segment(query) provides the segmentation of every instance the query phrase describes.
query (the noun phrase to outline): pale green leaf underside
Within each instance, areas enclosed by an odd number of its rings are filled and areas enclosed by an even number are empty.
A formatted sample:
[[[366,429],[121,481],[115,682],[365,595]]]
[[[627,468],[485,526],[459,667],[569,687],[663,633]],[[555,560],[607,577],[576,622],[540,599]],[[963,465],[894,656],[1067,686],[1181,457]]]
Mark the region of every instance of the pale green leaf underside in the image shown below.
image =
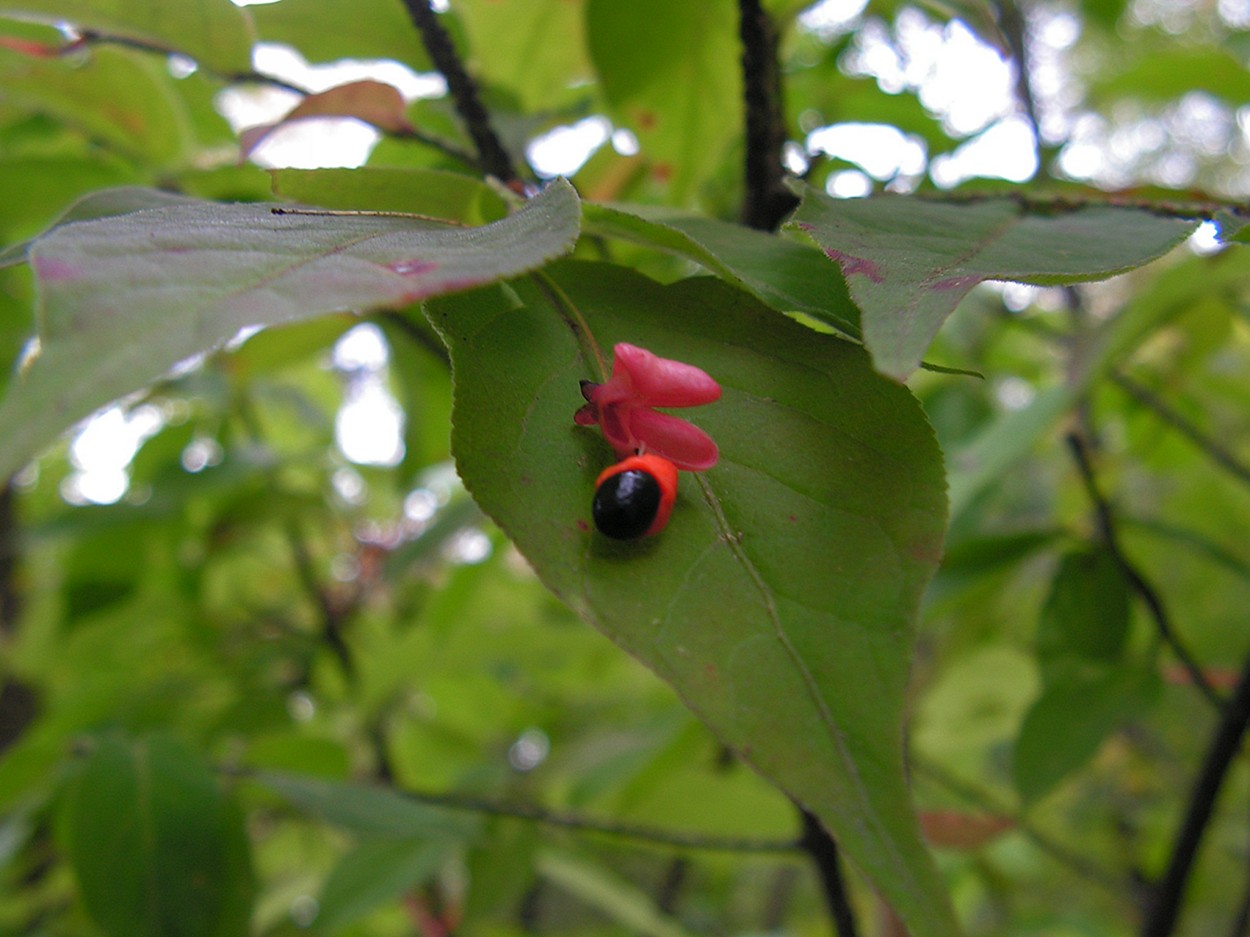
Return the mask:
[[[914,370],[945,319],[972,288],[987,279],[1053,284],[1099,279],[1140,266],[1177,245],[1193,231],[1197,221],[1160,216],[1140,209],[1092,205],[1071,210],[1036,212],[1009,198],[959,203],[900,197],[833,199],[809,187],[789,224],[809,234],[842,269],[853,297],[861,309],[863,337],[879,371],[902,381]]]
[[[57,435],[98,408],[157,379],[181,361],[216,348],[246,327],[275,325],[332,313],[402,306],[438,294],[465,289],[532,270],[571,249],[580,227],[579,202],[571,186],[558,180],[509,218],[478,228],[436,225],[388,216],[274,214],[268,205],[226,205],[188,200],[122,215],[62,225],[36,241],[30,252],[41,298],[40,354],[11,386],[0,408],[0,477],[6,477],[53,441]]]
[[[432,303],[430,316],[451,347],[456,389],[453,446],[465,484],[526,555],[544,581],[584,617],[666,679],[719,735],[762,773],[820,816],[920,937],[952,932],[943,891],[919,838],[903,775],[901,721],[917,602],[940,554],[946,510],[941,456],[918,405],[905,389],[875,374],[862,348],[802,327],[712,277],[663,287],[625,269],[563,262],[552,269],[556,286],[521,283],[512,291],[483,291]],[[671,523],[659,537],[620,545],[593,532],[589,509],[595,476],[613,457],[597,431],[573,425],[580,378],[601,379],[598,367],[559,310],[567,301],[579,310],[605,355],[620,340],[702,366],[723,384],[723,400],[688,413],[721,445],[721,462],[702,476],[685,475]]]

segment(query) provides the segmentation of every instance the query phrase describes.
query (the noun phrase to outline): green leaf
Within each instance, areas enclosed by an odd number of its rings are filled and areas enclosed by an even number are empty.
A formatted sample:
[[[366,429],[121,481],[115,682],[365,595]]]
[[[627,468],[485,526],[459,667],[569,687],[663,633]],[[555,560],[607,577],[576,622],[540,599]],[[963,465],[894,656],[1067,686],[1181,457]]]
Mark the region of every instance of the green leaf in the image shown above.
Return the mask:
[[[336,209],[406,212],[469,224],[483,224],[506,216],[508,206],[495,190],[474,177],[440,170],[363,167],[354,169],[272,170],[273,194],[278,198]]]
[[[1059,422],[1085,391],[1112,366],[1124,359],[1150,335],[1204,297],[1219,295],[1238,296],[1250,281],[1250,254],[1236,250],[1207,257],[1193,257],[1167,268],[1133,295],[1121,310],[1086,338],[1072,358],[1072,368],[1062,384],[1044,388],[1026,408],[1004,412],[975,437],[949,454],[951,515],[956,521],[981,492],[1036,446]]]
[[[68,22],[80,28],[157,46],[189,56],[207,68],[225,73],[242,73],[251,71],[251,52],[254,36],[248,12],[222,0],[179,0],[178,4],[158,0],[5,0],[0,5],[0,14],[52,23]]]
[[[532,113],[561,106],[570,96],[584,96],[592,73],[583,38],[583,12],[581,3],[571,3],[566,0],[460,0],[455,6],[468,37],[468,63],[473,73],[487,83],[516,96],[525,111]]]
[[[253,883],[242,814],[220,788],[211,767],[175,739],[158,734],[135,742],[114,738],[101,741],[70,786],[62,817],[66,848],[85,906],[103,932],[121,937],[227,937],[246,931],[252,900]]]
[[[819,252],[794,241],[739,225],[678,211],[642,205],[608,206],[583,202],[583,211],[587,233],[624,239],[686,257],[780,311],[803,312],[851,336],[859,335],[859,311],[849,297],[844,278]]]
[[[740,76],[736,10],[727,0],[682,5],[664,0],[588,0],[585,13],[587,43],[605,95],[616,112],[617,121],[637,134],[643,156],[650,160],[652,176],[670,184],[674,202],[687,201],[703,175],[715,169],[717,159],[740,131]]]
[[[808,233],[841,268],[862,315],[864,339],[879,371],[902,381],[914,370],[945,319],[974,286],[988,279],[1045,284],[1071,283],[1106,277],[1152,261],[1185,239],[1196,228],[1196,221],[1159,216],[1143,210],[1101,205],[1040,211],[1012,199],[999,198],[962,202],[942,202],[899,196],[838,200],[806,187],[802,203],[788,224]]]
[[[1051,589],[1042,610],[1037,639],[1037,652],[1045,675],[1047,667],[1075,659],[1096,663],[1114,664],[1122,658],[1128,633],[1130,615],[1128,587],[1119,564],[1106,548],[1067,553],[1063,558],[1051,584]]]
[[[333,0],[284,0],[280,2],[260,4],[249,7],[260,41],[286,44],[296,48],[310,63],[326,62],[342,59],[391,59],[401,62],[416,71],[429,71],[432,66],[418,33],[402,5],[388,0],[355,0],[350,5]]]
[[[256,772],[252,779],[275,793],[309,816],[351,832],[372,837],[467,839],[477,827],[477,821],[470,815],[428,805],[386,788],[323,780],[319,778],[274,772]]]
[[[940,453],[914,397],[873,372],[862,348],[803,327],[711,277],[685,280],[666,288],[619,267],[568,262],[553,269],[556,285],[516,284],[515,292],[485,291],[429,304],[430,315],[451,348],[455,391],[453,447],[465,485],[526,556],[544,582],[579,614],[658,673],[742,757],[821,818],[918,936],[953,933],[944,890],[922,845],[903,775],[901,722],[917,603],[939,557],[946,510]],[[723,400],[690,414],[721,446],[721,463],[706,473],[685,478],[669,527],[659,536],[640,542],[610,543],[593,531],[589,511],[595,476],[614,457],[597,432],[573,426],[580,378],[601,379],[600,368],[578,334],[607,351],[617,341],[630,341],[707,369],[724,386]],[[590,333],[566,321],[575,311]]]
[[[39,353],[0,405],[0,476],[7,476],[55,439],[56,435],[101,406],[156,379],[179,362],[219,346],[245,327],[295,321],[337,311],[404,305],[438,293],[459,290],[530,270],[569,250],[578,232],[581,211],[571,186],[559,180],[513,215],[481,228],[450,227],[387,216],[274,214],[266,205],[225,205],[184,200],[164,207],[60,226],[36,242],[29,255],[39,281],[42,312]]]
[[[0,48],[0,79],[6,100],[34,112],[51,115],[76,130],[141,163],[161,168],[179,163],[191,142],[184,104],[177,96],[166,65],[159,59],[141,52],[104,46],[93,50],[87,61],[75,65],[63,59],[34,59]]]
[[[319,896],[316,924],[319,931],[328,933],[355,922],[382,906],[396,900],[413,887],[430,879],[456,852],[456,843],[420,836],[366,841],[354,849],[341,860],[328,877]]]
[[[554,851],[547,851],[539,854],[536,865],[541,875],[555,885],[594,908],[633,933],[650,937],[691,937],[691,933],[656,909],[654,899],[634,885],[581,857],[577,857]]]
[[[1098,106],[1107,107],[1119,99],[1127,98],[1162,104],[1171,103],[1191,92],[1202,91],[1237,108],[1250,97],[1250,78],[1241,61],[1227,50],[1211,47],[1191,47],[1171,42],[1130,51],[1142,52],[1127,66],[1097,73],[1097,79],[1090,86],[1091,101]]]
[[[1017,740],[1012,767],[1015,786],[1025,804],[1035,802],[1053,790],[1067,775],[1085,765],[1094,755],[1108,734],[1122,723],[1150,709],[1159,693],[1159,678],[1154,667],[1103,666],[1079,663],[1051,671],[1042,694],[1026,715]]]

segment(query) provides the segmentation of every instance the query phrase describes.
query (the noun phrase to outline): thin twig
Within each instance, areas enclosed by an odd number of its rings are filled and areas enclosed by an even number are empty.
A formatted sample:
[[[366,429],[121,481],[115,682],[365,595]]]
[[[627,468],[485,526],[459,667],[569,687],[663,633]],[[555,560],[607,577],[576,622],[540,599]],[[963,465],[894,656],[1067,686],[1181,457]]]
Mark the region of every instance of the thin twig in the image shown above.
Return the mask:
[[[785,170],[782,160],[786,134],[782,103],[777,31],[771,18],[758,0],[739,0],[740,32],[744,86],[745,124],[745,195],[742,217],[744,223],[751,228],[768,231],[775,230],[787,213],[798,204],[798,198],[785,187]]]
[[[1153,890],[1152,902],[1141,931],[1142,937],[1166,937],[1171,934],[1178,917],[1185,890],[1201,840],[1212,816],[1221,786],[1229,768],[1240,750],[1243,736],[1250,718],[1250,659],[1248,657],[1232,695],[1225,706],[1197,778],[1191,791],[1186,812],[1175,840],[1167,868]]]
[[[1072,454],[1088,496],[1094,507],[1100,534],[1130,588],[1144,604],[1154,623],[1159,636],[1171,650],[1188,673],[1194,685],[1215,708],[1222,709],[1226,703],[1210,683],[1200,667],[1176,634],[1161,596],[1123,552],[1119,542],[1117,526],[1110,504],[1099,489],[1086,443],[1080,433],[1067,433],[1065,438]]]
[[[1120,372],[1112,372],[1111,379],[1114,384],[1138,402],[1152,411],[1157,417],[1200,449],[1217,465],[1242,483],[1250,485],[1250,466],[1244,463],[1229,449],[1207,434],[1191,421],[1148,388]]]
[[[1002,0],[998,3],[999,23],[1012,55],[1016,71],[1014,88],[1016,99],[1033,133],[1035,153],[1040,161],[1041,135],[1039,111],[1031,75],[1031,55],[1029,47],[1026,17],[1017,0]]]
[[[334,655],[346,677],[350,680],[355,676],[356,670],[350,650],[344,638],[345,627],[352,609],[336,603],[317,576],[310,551],[297,523],[291,522],[286,527],[285,534],[292,562],[301,586],[319,612],[322,640]],[[251,442],[259,444],[264,438],[256,415],[246,399],[241,398],[235,408]],[[277,474],[272,467],[267,470],[271,484],[277,486]]]
[[[544,807],[520,804],[506,804],[486,799],[455,794],[413,790],[396,790],[399,795],[424,804],[531,822],[582,832],[618,837],[661,846],[710,851],[746,853],[793,854],[801,850],[801,843],[792,839],[766,839],[680,832],[667,829],[595,819],[578,814],[551,810]]]
[[[812,813],[800,808],[803,830],[799,843],[804,852],[810,857],[818,874],[828,910],[838,937],[857,937],[858,929],[843,877],[839,852],[836,842]]]
[[[482,171],[497,178],[506,184],[520,186],[521,182],[508,153],[492,126],[488,113],[481,100],[476,82],[468,73],[447,31],[427,0],[404,0],[404,4],[421,37],[432,62],[445,79],[456,109],[478,153],[478,163]]]

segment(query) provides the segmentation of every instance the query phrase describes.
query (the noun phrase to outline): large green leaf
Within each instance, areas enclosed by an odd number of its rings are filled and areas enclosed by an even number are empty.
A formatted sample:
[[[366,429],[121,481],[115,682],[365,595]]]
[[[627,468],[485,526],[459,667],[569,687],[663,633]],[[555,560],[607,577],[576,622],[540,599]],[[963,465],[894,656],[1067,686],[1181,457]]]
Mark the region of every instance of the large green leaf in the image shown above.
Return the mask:
[[[790,224],[808,233],[841,268],[862,315],[863,336],[879,371],[902,381],[914,370],[945,319],[972,288],[987,279],[1047,284],[1069,283],[1102,278],[1145,264],[1178,244],[1194,230],[1197,221],[1157,215],[1145,210],[1099,205],[1041,211],[1010,198],[997,198],[960,202],[942,202],[910,197],[834,199],[809,187]]]
[[[560,106],[571,95],[585,95],[586,85],[592,76],[584,39],[582,3],[565,0],[461,0],[455,5],[468,37],[469,63],[476,75],[489,84],[514,94],[527,112],[535,112]]]
[[[394,59],[417,71],[429,70],[432,66],[417,31],[402,4],[384,0],[355,0],[350,5],[334,0],[282,0],[282,2],[258,4],[248,8],[255,21],[260,41],[292,45],[310,62],[324,62],[339,59]]]
[[[52,22],[68,22],[82,29],[92,30],[121,38],[149,43],[189,56],[208,68],[227,73],[244,73],[251,69],[251,49],[254,38],[247,12],[223,0],[180,0],[176,4],[160,0],[3,0],[0,4],[0,14]]]
[[[905,389],[877,375],[860,347],[807,329],[714,278],[687,279],[666,288],[625,269],[593,264],[558,264],[550,280],[431,302],[429,315],[451,346],[455,391],[453,446],[465,485],[525,554],[546,584],[596,627],[659,673],[738,754],[822,819],[919,937],[954,931],[944,890],[921,843],[903,774],[901,721],[917,602],[939,558],[945,518],[944,479],[937,444],[915,400]],[[607,542],[590,525],[593,478],[613,457],[598,433],[573,425],[580,379],[601,379],[590,338],[604,351],[625,340],[703,367],[723,384],[723,400],[691,414],[721,445],[721,462],[702,476],[686,476],[671,522],[660,536],[638,543]]]
[[[165,167],[177,164],[186,154],[192,136],[184,103],[177,97],[166,64],[156,57],[126,49],[102,47],[93,50],[89,58],[78,63],[61,59],[35,59],[0,48],[0,99],[34,112],[49,115],[115,151],[148,166]]]
[[[101,406],[156,379],[179,362],[219,346],[246,327],[294,321],[338,311],[406,305],[424,297],[475,286],[532,269],[571,249],[581,217],[577,198],[570,185],[559,180],[507,219],[479,228],[436,225],[405,218],[367,215],[276,215],[266,205],[225,205],[184,200],[161,207],[59,226],[36,242],[29,255],[39,281],[42,314],[39,353],[0,405],[0,477],[5,477],[55,439],[56,435]]]
[[[225,937],[245,932],[250,914],[253,883],[242,813],[220,787],[210,766],[173,739],[162,735],[132,742],[117,738],[101,741],[74,780],[65,803],[62,830],[84,903],[101,931],[116,937]]]
[[[643,156],[650,160],[653,177],[671,184],[675,202],[686,201],[703,174],[708,174],[740,128],[740,75],[736,9],[728,0],[710,0],[695,4],[680,4],[662,0],[635,0],[626,4],[613,0],[588,0],[586,12],[587,44],[603,90],[620,123],[637,133]]]

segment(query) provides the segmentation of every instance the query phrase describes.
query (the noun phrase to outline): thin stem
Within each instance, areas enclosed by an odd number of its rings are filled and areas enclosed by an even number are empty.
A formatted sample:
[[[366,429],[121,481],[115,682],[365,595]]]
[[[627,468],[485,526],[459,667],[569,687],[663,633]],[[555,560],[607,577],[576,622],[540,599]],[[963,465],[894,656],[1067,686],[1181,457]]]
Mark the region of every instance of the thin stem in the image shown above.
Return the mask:
[[[531,805],[499,803],[491,800],[448,793],[411,790],[395,790],[402,796],[423,804],[536,823],[581,832],[612,836],[660,846],[709,851],[744,853],[793,854],[801,848],[800,843],[790,839],[766,839],[690,833],[640,825],[617,823]]]
[[[1204,432],[1199,427],[1145,386],[1119,372],[1112,372],[1111,377],[1114,384],[1138,402],[1149,409],[1163,422],[1196,446],[1216,464],[1242,483],[1250,485],[1250,467],[1241,461],[1232,451]]]
[[[1018,0],[1001,0],[998,5],[1000,26],[1010,48],[1015,67],[1015,94],[1017,101],[1033,133],[1035,154],[1040,158],[1041,138],[1039,111],[1031,78],[1031,57],[1028,40],[1026,18]]]
[[[350,680],[355,677],[356,670],[352,656],[344,637],[345,626],[351,615],[350,607],[338,604],[318,579],[310,551],[297,523],[292,521],[286,526],[285,534],[293,566],[301,586],[319,613],[322,640],[336,658],[345,676]],[[241,397],[238,401],[236,408],[247,435],[253,443],[261,443],[263,436],[259,422],[248,401]],[[272,485],[277,486],[277,474],[271,467],[268,471]]]
[[[1250,659],[1248,657],[1232,695],[1225,706],[1197,778],[1190,793],[1187,809],[1177,834],[1165,873],[1155,886],[1150,909],[1141,931],[1142,937],[1166,937],[1171,934],[1178,918],[1186,886],[1203,836],[1212,816],[1221,786],[1229,768],[1240,750],[1243,737],[1250,718]]]
[[[563,319],[582,349],[583,356],[597,365],[601,383],[609,380],[609,371],[606,361],[591,329],[581,312],[571,299],[549,275],[541,270],[532,275],[537,285]]]
[[[1176,634],[1161,596],[1123,552],[1119,542],[1117,525],[1110,504],[1099,489],[1085,439],[1078,433],[1069,433],[1065,438],[1078,469],[1080,476],[1096,514],[1098,526],[1103,540],[1130,588],[1144,604],[1161,639],[1169,647],[1188,673],[1194,685],[1215,708],[1223,709],[1224,701],[1208,680],[1200,667]]]
[[[478,153],[478,163],[482,171],[499,179],[504,183],[520,187],[521,181],[504,146],[493,128],[487,111],[481,100],[477,84],[467,71],[447,31],[427,0],[404,0],[404,4],[434,65],[446,81],[455,107]]]
[[[787,213],[797,205],[798,200],[785,186],[785,171],[782,159],[786,133],[782,103],[777,31],[771,18],[758,0],[739,0],[740,32],[744,86],[745,124],[745,196],[742,217],[743,223],[752,228],[769,231],[775,230]]]
[[[833,921],[837,937],[856,937],[858,930],[842,873],[839,851],[836,842],[815,817],[808,811],[800,808],[803,830],[799,845],[812,861],[819,876],[828,911]]]

